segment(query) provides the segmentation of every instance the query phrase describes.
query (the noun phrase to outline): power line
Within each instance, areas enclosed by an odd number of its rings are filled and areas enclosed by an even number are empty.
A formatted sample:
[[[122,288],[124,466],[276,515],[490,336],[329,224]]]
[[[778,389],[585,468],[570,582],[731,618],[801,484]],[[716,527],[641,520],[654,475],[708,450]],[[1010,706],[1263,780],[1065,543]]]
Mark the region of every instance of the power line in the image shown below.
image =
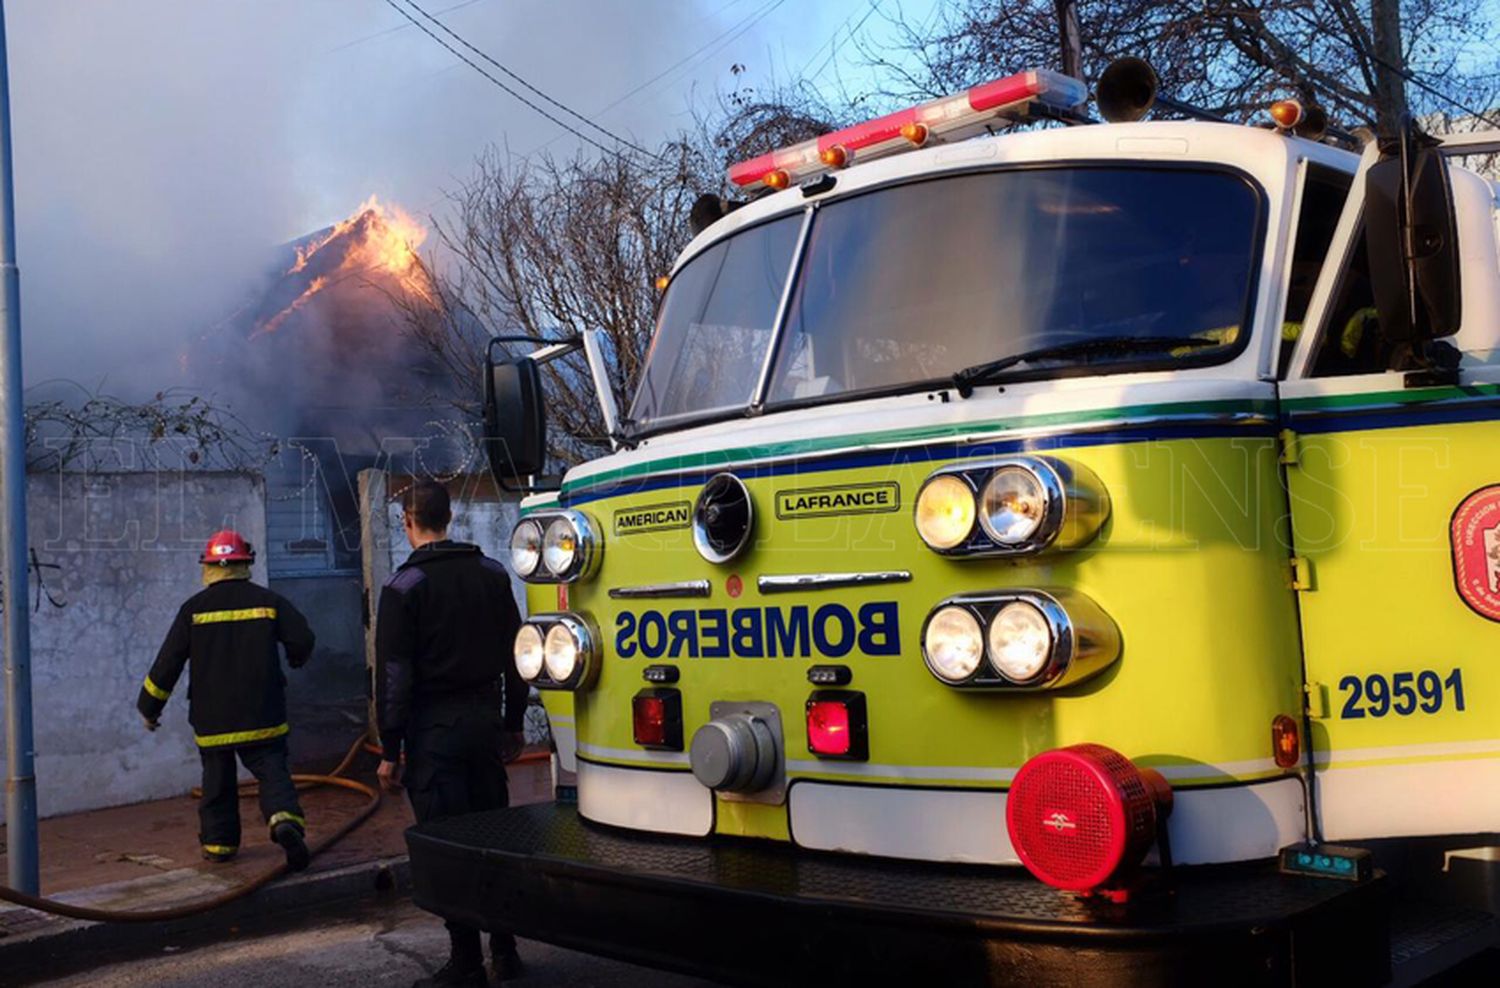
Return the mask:
[[[326,50],[323,54],[328,55],[407,29],[410,24],[401,24],[390,28],[349,41]],[[436,16],[448,13],[482,2],[482,0],[462,0],[464,1],[436,11]]]
[[[783,4],[786,0],[770,0],[768,2],[691,53],[619,97],[596,113],[596,117],[608,112],[690,62],[695,66],[718,52],[748,31],[757,23]],[[554,143],[555,137],[521,156],[528,158]],[[740,0],[732,0],[731,5]],[[706,52],[700,60],[699,55]]]
[[[605,113],[646,89],[689,62],[694,60],[700,54],[717,45],[721,48],[720,41],[731,42],[747,31],[786,0],[773,0],[730,27],[697,49],[626,93],[599,111],[599,114]]]
[[[813,49],[813,53],[802,66],[796,75],[796,79],[800,79],[806,76],[807,71],[819,56],[825,46],[832,46],[837,39],[839,34],[853,19],[860,9],[856,6],[834,29],[827,40]]]
[[[835,43],[827,56],[814,74],[808,78],[809,82],[815,81],[828,67],[844,44],[853,39],[863,27],[866,22],[877,12],[883,0],[871,0],[870,8],[856,25],[845,37],[843,41]]]
[[[608,154],[617,154],[617,149],[606,146],[543,108],[495,76],[433,32],[393,0],[384,1],[430,38],[492,83],[532,110],[591,146]],[[466,47],[498,68],[527,89],[602,133],[619,144],[658,160],[664,159],[616,135],[594,123],[548,95],[448,29],[412,0],[404,1],[424,17],[432,21]]]

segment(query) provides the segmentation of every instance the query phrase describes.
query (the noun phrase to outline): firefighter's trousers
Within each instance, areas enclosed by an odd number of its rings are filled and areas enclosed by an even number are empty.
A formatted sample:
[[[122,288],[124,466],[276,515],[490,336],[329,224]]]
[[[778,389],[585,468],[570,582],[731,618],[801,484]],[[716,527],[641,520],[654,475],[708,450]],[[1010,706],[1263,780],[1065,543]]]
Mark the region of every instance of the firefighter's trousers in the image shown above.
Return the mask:
[[[407,767],[404,781],[418,823],[475,812],[507,808],[509,802],[507,773],[501,753],[503,733],[498,696],[486,695],[418,705],[407,733]],[[482,959],[479,930],[451,921],[447,923],[454,958],[471,964]],[[497,957],[515,950],[514,936],[504,931],[491,931],[490,950]]]
[[[270,829],[283,822],[290,822],[305,830],[305,821],[288,765],[286,739],[282,737],[250,745],[200,748],[203,771],[200,810],[200,839],[205,851],[221,855],[231,854],[239,848],[241,835],[236,758],[250,771],[259,784],[259,804],[262,815]]]

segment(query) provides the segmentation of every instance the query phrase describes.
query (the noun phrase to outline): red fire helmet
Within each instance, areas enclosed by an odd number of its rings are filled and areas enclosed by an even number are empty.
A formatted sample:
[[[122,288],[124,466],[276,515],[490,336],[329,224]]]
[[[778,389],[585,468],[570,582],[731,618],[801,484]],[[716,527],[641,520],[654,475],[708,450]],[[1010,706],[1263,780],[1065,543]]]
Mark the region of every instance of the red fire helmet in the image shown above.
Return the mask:
[[[204,565],[223,565],[242,562],[253,562],[255,558],[254,547],[238,533],[232,530],[221,530],[213,535],[208,541],[200,561]]]

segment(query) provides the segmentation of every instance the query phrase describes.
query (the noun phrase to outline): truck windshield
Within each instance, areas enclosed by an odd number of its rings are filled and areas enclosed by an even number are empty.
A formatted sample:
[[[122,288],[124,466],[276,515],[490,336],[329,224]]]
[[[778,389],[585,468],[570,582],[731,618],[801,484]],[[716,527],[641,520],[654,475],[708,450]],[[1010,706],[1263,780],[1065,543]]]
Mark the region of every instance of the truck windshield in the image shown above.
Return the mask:
[[[1035,377],[1159,368],[1224,360],[1244,346],[1259,230],[1260,196],[1246,180],[1226,172],[1136,167],[1071,167],[977,173],[908,183],[827,203],[817,211],[779,338],[766,400],[769,407],[950,384],[955,373],[1009,355],[1095,339],[1150,338],[1154,346],[1061,347],[1055,356],[1019,364],[1008,374]],[[721,242],[682,268],[668,293],[643,387],[632,414],[636,428],[749,404],[770,339],[781,286],[765,283],[773,267],[788,272],[797,232],[788,217]],[[720,292],[741,306],[753,295],[756,318],[742,317],[732,332],[721,319],[691,319],[688,313],[711,310]],[[725,285],[738,252],[760,258],[751,284]],[[696,354],[710,347],[722,353],[710,372]]]

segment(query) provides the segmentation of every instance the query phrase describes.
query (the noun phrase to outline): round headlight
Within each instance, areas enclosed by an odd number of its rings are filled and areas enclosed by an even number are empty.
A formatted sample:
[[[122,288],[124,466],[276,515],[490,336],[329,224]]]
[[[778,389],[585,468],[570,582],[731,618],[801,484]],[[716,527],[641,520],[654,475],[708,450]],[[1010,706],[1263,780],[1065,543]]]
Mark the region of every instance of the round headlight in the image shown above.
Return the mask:
[[[512,568],[523,579],[532,575],[536,570],[541,560],[543,536],[540,526],[534,521],[522,521],[513,530],[510,541],[510,556]]]
[[[563,516],[555,519],[548,525],[542,543],[542,560],[548,571],[554,576],[563,577],[569,573],[578,558],[580,537],[577,529],[570,518]]]
[[[1043,482],[1030,470],[1015,464],[999,467],[986,483],[981,493],[979,514],[981,523],[987,534],[1001,545],[1014,546],[1030,541],[1040,530],[1048,508],[1048,494]]]
[[[1013,682],[1024,683],[1034,680],[1046,669],[1053,651],[1053,637],[1049,622],[1040,610],[1030,603],[1015,601],[1004,606],[991,618],[988,630],[988,644],[990,661],[998,672]]]
[[[522,625],[516,635],[513,648],[514,659],[518,673],[527,682],[534,681],[541,673],[544,661],[544,644],[542,634],[536,626],[528,623]]]
[[[552,625],[547,632],[544,647],[544,656],[547,673],[552,681],[559,684],[567,682],[574,674],[580,660],[580,643],[572,631],[562,623]]]
[[[929,547],[939,550],[953,549],[965,541],[972,532],[976,508],[973,492],[965,482],[957,476],[940,474],[924,485],[918,496],[915,509],[915,522],[919,535]]]
[[[940,679],[949,683],[958,683],[968,680],[978,668],[984,653],[984,636],[978,620],[968,609],[956,606],[947,606],[934,613],[924,630],[923,643],[924,657],[931,671]]]

